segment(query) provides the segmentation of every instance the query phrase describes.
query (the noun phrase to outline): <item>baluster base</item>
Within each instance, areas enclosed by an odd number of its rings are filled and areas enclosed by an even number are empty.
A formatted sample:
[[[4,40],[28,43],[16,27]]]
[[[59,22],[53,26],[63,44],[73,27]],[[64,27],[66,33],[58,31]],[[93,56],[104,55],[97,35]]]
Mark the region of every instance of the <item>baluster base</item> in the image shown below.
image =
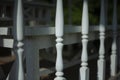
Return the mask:
[[[89,68],[87,67],[81,67],[79,71],[80,71],[80,73],[79,80],[89,80]]]
[[[53,80],[68,80],[66,78],[62,77],[57,77]]]
[[[116,75],[116,71],[117,65],[116,67],[117,62],[115,61],[117,61],[116,57],[117,59],[116,55],[111,55],[111,76],[115,76]]]
[[[105,80],[105,64],[106,66],[105,60],[101,59],[103,60],[99,59],[101,60],[98,60],[98,80]]]

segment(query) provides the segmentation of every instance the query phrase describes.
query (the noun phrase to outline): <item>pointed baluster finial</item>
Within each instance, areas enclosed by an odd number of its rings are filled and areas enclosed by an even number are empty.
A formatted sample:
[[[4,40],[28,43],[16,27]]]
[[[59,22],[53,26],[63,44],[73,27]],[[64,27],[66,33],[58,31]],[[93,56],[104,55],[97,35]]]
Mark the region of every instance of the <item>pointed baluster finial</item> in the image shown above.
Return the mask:
[[[112,0],[114,1],[113,5],[114,3],[113,14],[113,39],[112,46],[111,50],[112,48],[111,61],[111,66],[110,64],[111,70],[111,76],[115,76],[116,74],[117,62],[117,58],[116,54],[117,50],[117,45],[116,41],[117,35],[117,0]]]
[[[89,80],[89,68],[87,67],[88,63],[87,64],[88,59],[87,46],[88,40],[88,36],[89,24],[88,11],[88,0],[83,0],[83,7],[82,20],[82,47],[83,45],[82,51],[81,62],[82,60],[80,71],[80,80]]]
[[[6,6],[3,6],[2,14],[2,18],[5,18],[6,16]]]
[[[63,4],[62,0],[57,0],[56,14],[55,27],[55,33],[57,38],[56,41],[57,42],[56,45],[57,52],[56,65],[56,78],[53,80],[67,80],[62,76],[64,75],[63,70],[63,62],[62,55],[63,45],[62,41],[63,43],[63,38],[62,38],[64,30],[63,32],[63,28],[64,26],[63,13]]]
[[[98,80],[104,80],[105,78],[105,62],[104,58],[105,50],[104,44],[105,36],[105,8],[104,10],[105,6],[105,0],[101,0],[101,8],[100,21],[99,29],[100,33],[100,44],[99,53],[98,66]]]

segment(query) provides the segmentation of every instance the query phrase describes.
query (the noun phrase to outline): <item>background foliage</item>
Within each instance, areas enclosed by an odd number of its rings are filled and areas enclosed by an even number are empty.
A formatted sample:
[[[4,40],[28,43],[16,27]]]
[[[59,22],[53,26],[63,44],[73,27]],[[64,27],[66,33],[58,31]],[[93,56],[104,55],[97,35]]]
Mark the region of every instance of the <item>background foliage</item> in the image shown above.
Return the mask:
[[[89,21],[90,25],[94,25],[99,24],[100,16],[100,1],[102,0],[88,0],[89,2],[88,1],[89,5]],[[71,6],[72,12],[71,17],[72,15],[71,19],[72,17],[72,24],[76,25],[80,25],[81,24],[82,12],[83,0],[70,0],[72,1]],[[107,24],[112,24],[113,10],[113,0],[108,0],[108,4],[105,4],[105,6],[109,8],[106,9],[107,15],[106,13],[107,22],[106,20]],[[64,4],[64,20],[65,24],[68,24],[69,15],[67,14],[69,14],[68,5],[68,0],[63,0]],[[118,22],[119,24],[120,22],[120,14],[119,16],[120,12],[120,0],[116,0],[118,1],[117,4],[117,10],[118,18],[117,16]]]

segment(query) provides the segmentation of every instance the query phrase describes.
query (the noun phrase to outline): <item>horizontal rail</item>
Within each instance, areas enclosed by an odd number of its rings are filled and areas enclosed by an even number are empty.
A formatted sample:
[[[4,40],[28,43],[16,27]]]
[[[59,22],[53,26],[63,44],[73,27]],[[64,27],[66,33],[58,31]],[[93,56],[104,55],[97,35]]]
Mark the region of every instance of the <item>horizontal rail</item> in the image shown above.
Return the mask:
[[[41,26],[36,26],[32,27],[26,26],[25,29],[25,36],[35,36],[48,35],[54,35],[55,33],[55,27],[41,27],[43,26],[39,27]],[[81,26],[74,26],[70,27],[66,26],[64,32],[65,34],[74,33],[81,33]],[[13,32],[12,26],[7,26],[9,27],[0,27],[0,35],[13,35],[12,31]],[[99,26],[97,25],[95,26],[90,26],[90,32],[99,31]],[[106,31],[112,30],[112,26],[107,26],[106,29]]]

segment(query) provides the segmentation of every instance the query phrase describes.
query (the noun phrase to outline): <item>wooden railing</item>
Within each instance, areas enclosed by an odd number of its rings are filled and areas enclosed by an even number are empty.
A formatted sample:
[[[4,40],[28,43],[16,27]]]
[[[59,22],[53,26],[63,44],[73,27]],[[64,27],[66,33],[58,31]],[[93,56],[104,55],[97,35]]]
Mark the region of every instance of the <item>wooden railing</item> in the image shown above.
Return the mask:
[[[55,45],[55,39],[54,34],[56,37],[56,48],[57,52],[56,61],[56,77],[53,79],[58,80],[66,80],[66,78],[62,76],[64,76],[63,69],[64,69],[63,58],[62,51],[63,53],[63,45],[68,44],[70,44],[82,42],[82,49],[81,64],[80,71],[79,80],[89,80],[89,75],[88,58],[89,57],[88,54],[87,47],[88,39],[91,40],[97,39],[96,35],[100,34],[99,39],[100,37],[100,43],[99,56],[98,63],[94,65],[98,65],[98,80],[105,80],[105,50],[104,41],[107,36],[112,36],[110,35],[113,34],[113,39],[111,55],[111,76],[115,76],[117,74],[116,69],[117,71],[117,40],[117,33],[119,32],[119,28],[117,24],[117,0],[112,0],[114,1],[113,20],[113,25],[111,26],[106,25],[105,18],[106,18],[105,11],[105,0],[101,0],[101,7],[100,24],[97,26],[89,26],[89,13],[88,8],[89,10],[88,3],[89,5],[88,0],[83,0],[83,5],[82,20],[82,24],[81,26],[71,27],[65,27],[64,29],[64,23],[63,4],[63,0],[57,0],[56,7],[56,12],[55,27],[46,27],[48,28],[40,27],[24,27],[23,21],[24,21],[23,17],[22,0],[15,0],[15,7],[14,28],[10,29],[14,32],[12,32],[8,35],[14,35],[14,40],[16,44],[14,44],[15,46],[13,47],[17,56],[16,63],[13,67],[18,71],[13,70],[18,74],[15,76],[11,75],[9,76],[15,77],[17,77],[13,79],[18,80],[39,80],[40,75],[39,68],[39,49],[46,48],[50,47]],[[26,65],[23,65],[23,57],[27,58],[26,59]],[[24,67],[26,67],[26,74],[24,71]],[[99,34],[95,34],[96,31]],[[73,35],[69,35],[70,32]],[[112,33],[110,34],[106,34],[108,33]],[[82,37],[82,41],[80,41],[81,39]],[[49,41],[47,40],[48,38],[49,40]],[[13,71],[12,69],[11,73]],[[25,41],[24,39],[25,36]],[[24,45],[24,49],[23,47]]]

